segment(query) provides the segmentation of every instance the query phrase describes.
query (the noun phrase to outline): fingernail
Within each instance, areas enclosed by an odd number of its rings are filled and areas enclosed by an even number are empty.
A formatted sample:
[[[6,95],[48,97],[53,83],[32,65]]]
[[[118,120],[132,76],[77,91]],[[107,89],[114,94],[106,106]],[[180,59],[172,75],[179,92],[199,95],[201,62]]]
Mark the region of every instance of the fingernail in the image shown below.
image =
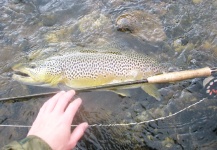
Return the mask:
[[[87,126],[89,126],[87,122],[84,122],[84,127],[87,128],[89,127]]]
[[[73,90],[68,91],[71,92],[74,94],[77,93]]]
[[[75,100],[80,102],[78,103],[82,103],[82,99],[81,98],[76,98]]]

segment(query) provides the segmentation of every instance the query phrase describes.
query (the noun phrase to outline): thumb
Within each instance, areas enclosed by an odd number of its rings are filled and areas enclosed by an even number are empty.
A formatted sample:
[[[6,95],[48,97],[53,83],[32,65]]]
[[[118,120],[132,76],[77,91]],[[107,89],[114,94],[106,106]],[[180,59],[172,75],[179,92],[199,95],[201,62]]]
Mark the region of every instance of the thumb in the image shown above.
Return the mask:
[[[83,135],[85,131],[88,127],[88,123],[86,122],[79,124],[74,130],[71,135],[69,143],[69,146],[70,148],[74,148],[76,145],[78,141]]]

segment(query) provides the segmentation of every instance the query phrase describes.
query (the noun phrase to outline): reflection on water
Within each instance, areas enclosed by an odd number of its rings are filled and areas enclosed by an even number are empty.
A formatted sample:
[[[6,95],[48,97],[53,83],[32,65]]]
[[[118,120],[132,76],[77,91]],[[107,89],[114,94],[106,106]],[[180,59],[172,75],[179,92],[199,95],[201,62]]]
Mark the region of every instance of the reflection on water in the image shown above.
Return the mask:
[[[52,54],[56,47],[61,47],[62,51],[66,50],[68,45],[73,46],[77,45],[81,46],[98,45],[114,41],[124,47],[131,48],[157,58],[163,63],[169,63],[182,69],[191,69],[205,67],[203,66],[215,67],[217,48],[217,28],[216,24],[217,2],[214,0],[190,0],[175,2],[177,1],[153,1],[149,0],[127,1],[120,0],[114,1],[93,1],[89,0],[83,1],[72,0],[66,1],[62,0],[56,1],[39,1],[13,0],[9,1],[3,0],[0,3],[1,14],[0,21],[0,68],[1,73],[0,78],[0,97],[8,97],[22,95],[44,91],[44,89],[25,86],[11,80],[12,71],[11,66],[20,61],[28,61],[27,56],[29,52],[33,53],[37,50],[47,48],[46,57]],[[216,112],[217,101],[207,96],[202,85],[203,78],[174,83],[162,84],[157,85],[164,100],[158,101],[149,96],[140,89],[131,90],[133,96],[124,98],[110,92],[95,92],[77,93],[83,100],[83,104],[76,116],[73,124],[77,124],[87,120],[90,124],[108,124],[140,122],[170,115],[175,113],[203,99],[204,101],[176,115],[165,119],[139,125],[102,127],[90,127],[77,145],[77,149],[198,149],[213,149],[217,146],[216,121],[217,117]],[[0,102],[0,124],[10,124],[31,125],[40,107],[50,97],[40,97],[19,101]],[[0,127],[0,146],[8,143],[13,140],[23,139],[28,131],[28,128]],[[156,34],[144,31],[161,31],[161,38]],[[122,20],[117,22],[120,15]],[[120,30],[120,25],[125,28]],[[143,21],[145,24],[138,24]],[[136,12],[139,11],[139,17]],[[51,46],[53,50],[49,49]]]

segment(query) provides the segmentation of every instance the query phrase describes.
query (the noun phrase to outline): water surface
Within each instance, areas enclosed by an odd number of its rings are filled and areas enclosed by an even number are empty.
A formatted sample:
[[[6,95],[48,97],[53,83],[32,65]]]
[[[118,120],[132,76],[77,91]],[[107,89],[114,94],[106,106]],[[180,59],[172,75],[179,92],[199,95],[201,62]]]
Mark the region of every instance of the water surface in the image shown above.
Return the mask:
[[[78,46],[101,45],[108,42],[118,43],[123,50],[130,48],[156,58],[162,63],[169,63],[180,69],[190,69],[201,68],[206,66],[215,67],[217,51],[217,19],[216,15],[217,11],[217,2],[214,0],[196,0],[166,1],[137,0],[127,1],[119,0],[115,1],[85,0],[53,0],[49,1],[43,0],[13,0],[9,1],[3,0],[0,3],[0,50],[1,54],[0,59],[0,97],[9,97],[41,92],[49,89],[27,86],[16,82],[11,79],[12,72],[11,67],[18,62],[23,61],[26,57],[28,53],[51,47],[64,50],[68,46]],[[123,149],[215,149],[217,145],[217,120],[216,110],[217,102],[215,97],[208,97],[205,93],[202,83],[204,78],[199,78],[176,83],[160,84],[158,86],[159,90],[163,97],[162,101],[158,101],[146,94],[140,89],[131,90],[132,95],[130,98],[126,97],[121,97],[114,93],[110,92],[88,92],[76,94],[83,99],[83,103],[72,124],[78,124],[86,120],[89,124],[123,124],[139,122],[150,120],[170,115],[173,116],[167,118],[138,125],[101,127],[102,126],[89,127],[83,137],[79,142],[76,149]],[[9,101],[0,103],[0,124],[8,124],[31,125],[37,114],[39,109],[42,105],[49,97],[38,97],[36,98],[26,99],[19,101]],[[133,32],[121,32],[118,28],[116,23],[117,19],[120,15],[127,14],[131,15],[136,11],[144,12],[143,17],[134,16],[137,22],[143,21],[148,25],[140,27],[133,25]],[[14,140],[19,140],[25,137],[29,128],[4,127],[0,127],[0,147]],[[160,37],[147,31],[155,31],[155,29],[162,32]],[[185,108],[201,100],[202,102],[189,108]],[[172,115],[182,109],[185,110],[175,115]]]

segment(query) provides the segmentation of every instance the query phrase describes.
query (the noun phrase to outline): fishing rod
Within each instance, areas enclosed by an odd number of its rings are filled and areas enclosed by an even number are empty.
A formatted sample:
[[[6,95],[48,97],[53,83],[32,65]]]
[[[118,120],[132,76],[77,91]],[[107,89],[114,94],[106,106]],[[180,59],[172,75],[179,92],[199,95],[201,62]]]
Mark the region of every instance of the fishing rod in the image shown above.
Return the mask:
[[[98,86],[89,87],[85,88],[74,89],[75,91],[80,92],[91,91],[95,90],[108,89],[114,89],[118,87],[131,85],[147,83],[164,83],[175,82],[189,79],[203,77],[207,77],[217,73],[217,68],[212,68],[207,67],[203,68],[194,70],[189,70],[173,72],[166,73],[149,77],[145,79],[137,80],[133,81],[129,81],[120,83],[110,84]],[[55,91],[57,92],[52,92],[36,94],[21,96],[17,97],[1,98],[0,101],[17,100],[21,99],[37,97],[42,96],[47,96],[56,94],[56,93],[60,91]]]

